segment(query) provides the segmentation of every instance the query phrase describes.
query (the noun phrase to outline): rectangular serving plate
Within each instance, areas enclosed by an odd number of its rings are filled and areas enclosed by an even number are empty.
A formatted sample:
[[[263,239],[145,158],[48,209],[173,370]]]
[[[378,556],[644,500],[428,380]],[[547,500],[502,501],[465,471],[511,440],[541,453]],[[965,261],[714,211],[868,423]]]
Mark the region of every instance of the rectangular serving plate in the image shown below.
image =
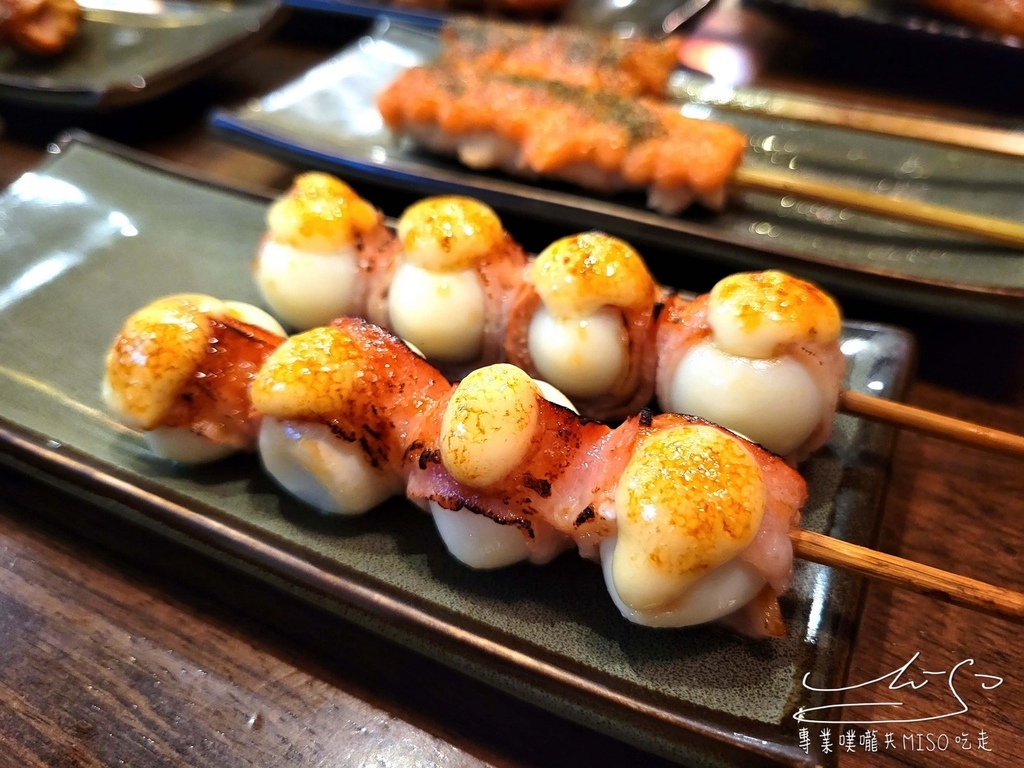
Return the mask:
[[[501,212],[519,213],[565,227],[604,229],[637,245],[680,257],[669,266],[682,275],[688,255],[736,268],[794,268],[837,292],[937,312],[1015,323],[1024,322],[1024,251],[959,235],[775,194],[738,191],[722,213],[713,213],[695,206],[677,217],[648,211],[640,195],[597,196],[563,184],[517,178],[500,173],[473,171],[449,159],[421,151],[410,140],[395,141],[376,108],[376,94],[404,69],[431,60],[438,48],[437,30],[399,24],[383,18],[362,38],[284,87],[236,108],[216,110],[210,117],[212,129],[223,138],[301,166],[327,169],[351,177],[420,193],[456,192],[478,196]],[[715,107],[704,88],[704,103],[681,102],[683,113],[733,124],[749,137],[745,163],[754,168],[805,175],[813,179],[1024,222],[1024,159],[847,129],[774,118],[755,111]],[[678,76],[669,89],[682,100],[693,87],[692,78]],[[750,92],[750,98],[771,98],[771,92]]]
[[[596,565],[568,555],[545,567],[519,566],[496,572],[472,572],[447,555],[428,516],[397,499],[357,520],[319,515],[277,490],[250,455],[195,469],[173,466],[150,458],[139,435],[113,422],[103,411],[98,387],[107,347],[128,314],[163,294],[195,291],[259,303],[248,266],[263,230],[268,197],[224,187],[87,135],[75,133],[53,148],[54,156],[13,183],[0,197],[0,214],[6,247],[0,270],[0,459],[76,493],[110,513],[155,529],[332,609],[336,613],[522,698],[650,751],[691,765],[828,764],[830,757],[799,749],[797,709],[836,701],[805,687],[837,688],[844,679],[863,596],[860,578],[799,561],[793,586],[782,600],[789,635],[779,640],[753,641],[712,626],[667,632],[631,625],[615,612]],[[839,414],[830,443],[800,467],[810,488],[804,526],[861,544],[874,542],[892,447],[892,429]],[[911,336],[893,327],[847,322],[843,337],[848,389],[898,399],[906,385],[913,352]]]

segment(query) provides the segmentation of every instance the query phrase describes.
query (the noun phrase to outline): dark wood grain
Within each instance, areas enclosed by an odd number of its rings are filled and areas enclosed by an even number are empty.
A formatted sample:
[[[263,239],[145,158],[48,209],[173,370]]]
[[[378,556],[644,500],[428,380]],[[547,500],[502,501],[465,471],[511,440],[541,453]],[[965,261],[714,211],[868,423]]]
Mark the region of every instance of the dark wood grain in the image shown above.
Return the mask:
[[[559,720],[341,620],[160,537],[135,528],[8,470],[0,470],[0,496],[5,500],[0,533],[0,741],[18,746],[17,765],[187,764],[192,766],[277,765],[570,765],[578,757],[596,765],[624,765],[651,759],[623,744]]]
[[[2,469],[0,487],[0,766],[198,765],[423,765],[660,765],[658,760],[578,725],[555,718],[170,542],[118,520],[10,469]],[[850,671],[850,684],[881,678],[920,654],[901,679],[927,684],[914,689],[850,691],[849,702],[901,699],[900,719],[931,717],[957,707],[942,676],[923,674],[960,668],[954,682],[970,711],[940,720],[876,727],[877,751],[868,751],[863,729],[856,729],[853,754],[830,733],[842,766],[1018,766],[1024,758],[1024,677],[1019,626],[886,585],[870,585]],[[360,31],[360,24],[304,17],[226,69],[155,103],[105,117],[4,108],[5,132],[0,139],[0,182],[6,184],[41,160],[47,144],[63,129],[77,125],[234,183],[281,190],[297,169],[218,142],[203,127],[208,109],[259,95],[295,77]],[[1021,515],[1024,511],[1024,465],[1016,459],[908,433],[897,441],[879,546],[880,550],[1023,591]],[[891,59],[892,72],[863,61],[871,56],[747,13],[710,18],[707,35],[747,52],[751,76],[819,93],[838,89],[891,106],[903,104],[914,81],[923,82],[915,108],[957,115],[982,107],[1003,115],[1020,109],[985,82],[964,99],[961,86],[943,91],[936,84],[950,66],[929,67],[905,54]],[[905,325],[919,337],[919,377],[908,400],[917,406],[1024,434],[1024,330],[995,323],[970,323],[852,299],[844,304],[850,316]],[[390,214],[412,199],[384,190],[370,190]],[[717,274],[693,271],[686,286],[701,291]],[[551,233],[538,230],[527,235],[540,242]],[[894,88],[877,91],[889,76]]]
[[[964,660],[975,659],[956,679],[970,711],[964,715],[930,723],[886,726],[902,749],[888,759],[910,765],[1017,765],[1024,748],[1018,708],[1024,694],[1024,665],[1018,652],[1020,627],[1013,623],[934,601],[882,584],[871,584],[851,670],[851,682],[869,681],[892,671],[920,652],[916,670],[948,670]],[[1024,481],[1019,460],[908,433],[899,437],[879,545],[882,550],[1010,588],[1024,590],[1024,575],[1020,567],[1020,519]],[[1018,405],[993,403],[921,382],[913,388],[911,401],[922,407],[1019,433],[1024,432],[1024,415]],[[905,688],[907,710],[900,718],[924,717],[959,708],[941,679],[917,674],[912,678],[929,682],[913,695]],[[952,743],[949,753],[902,750],[903,736],[929,733],[947,735],[952,741],[966,733],[976,747],[969,752]],[[974,672],[1003,677],[1004,683],[991,691],[982,690]],[[981,731],[988,733],[990,753],[977,749],[977,740]],[[864,755],[850,760],[853,765],[876,765]],[[859,693],[849,700],[868,701],[866,694]]]

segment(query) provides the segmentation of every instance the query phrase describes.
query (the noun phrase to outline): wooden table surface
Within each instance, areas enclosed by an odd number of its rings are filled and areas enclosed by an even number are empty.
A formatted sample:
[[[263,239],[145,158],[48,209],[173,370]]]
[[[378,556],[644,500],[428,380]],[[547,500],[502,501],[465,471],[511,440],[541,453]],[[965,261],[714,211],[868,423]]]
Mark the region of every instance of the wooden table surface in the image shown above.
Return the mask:
[[[204,765],[658,765],[659,759],[535,708],[266,587],[197,554],[113,519],[93,507],[11,469],[1,469],[0,491],[0,766]],[[903,679],[930,682],[918,690],[900,689],[909,720],[957,710],[944,677],[923,672],[958,670],[957,685],[968,712],[944,719],[878,728],[876,750],[861,742],[851,754],[831,736],[842,766],[1018,766],[1024,758],[1024,675],[1020,626],[892,587],[872,583],[856,640],[850,682],[869,682],[912,662]],[[41,160],[47,143],[66,127],[77,126],[233,182],[282,190],[297,170],[218,141],[204,127],[207,110],[268,92],[323,59],[359,30],[361,22],[329,22],[306,14],[218,73],[151,104],[102,117],[0,107],[7,128],[0,140],[0,182],[7,184]],[[887,552],[1022,590],[1024,467],[1021,461],[905,432],[897,442],[878,547]],[[717,17],[706,18],[699,32],[752,53],[751,77],[947,113],[1013,117],[1021,102],[1009,92],[1021,83],[996,77],[1004,62],[972,62],[973,70],[937,57],[916,58],[901,47],[871,49],[778,26],[749,11],[740,13],[726,6]],[[914,405],[1024,434],[1024,331],[1016,327],[933,316],[902,308],[851,300],[845,306],[848,316],[903,324],[919,337],[918,376],[907,397]]]

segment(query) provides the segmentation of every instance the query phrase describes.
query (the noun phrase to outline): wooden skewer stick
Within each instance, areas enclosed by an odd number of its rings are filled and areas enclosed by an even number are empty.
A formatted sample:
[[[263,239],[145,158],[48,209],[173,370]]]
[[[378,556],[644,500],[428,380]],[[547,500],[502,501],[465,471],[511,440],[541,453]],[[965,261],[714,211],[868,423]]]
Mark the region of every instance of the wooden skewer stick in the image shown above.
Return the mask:
[[[961,606],[1024,624],[1024,593],[1002,588],[898,557],[816,533],[794,528],[789,534],[797,557],[833,567],[849,570]]]
[[[1024,436],[986,427],[904,404],[850,391],[841,391],[839,398],[839,409],[848,413],[862,416],[919,432],[964,443],[992,451],[1024,456]]]
[[[834,205],[845,206],[884,217],[913,222],[970,234],[1003,244],[1024,247],[1024,223],[977,214],[905,198],[896,198],[787,174],[741,166],[734,173],[732,181],[736,187],[788,194]]]
[[[877,112],[863,108],[832,105],[793,98],[778,100],[770,114],[774,116],[857,129],[885,135],[924,140],[947,145],[1015,156],[1024,156],[1024,133],[981,126],[885,112]]]
[[[692,74],[679,69],[669,81],[668,93],[673,99],[741,113],[758,113],[777,119],[795,120],[864,131],[886,136],[927,141],[949,146],[1024,158],[1024,131],[929,116],[906,114],[854,104],[841,104],[801,94],[776,90],[749,89],[744,87],[724,88],[706,76]]]

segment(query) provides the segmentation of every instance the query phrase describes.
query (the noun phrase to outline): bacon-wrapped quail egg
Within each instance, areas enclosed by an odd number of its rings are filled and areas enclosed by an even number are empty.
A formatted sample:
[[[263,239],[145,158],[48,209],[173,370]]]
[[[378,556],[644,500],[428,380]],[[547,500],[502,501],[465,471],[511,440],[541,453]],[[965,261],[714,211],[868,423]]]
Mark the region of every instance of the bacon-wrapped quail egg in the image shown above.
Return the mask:
[[[299,330],[327,324],[336,317],[347,315],[362,315],[365,278],[361,273],[361,252],[375,242],[389,238],[381,213],[340,180],[324,173],[306,173],[297,177],[289,191],[271,205],[267,217],[268,231],[258,251],[254,267],[256,283],[269,306],[288,325]]]
[[[125,322],[108,352],[102,384],[102,397],[109,410],[128,426],[141,430],[154,456],[183,463],[203,463],[218,460],[239,450],[250,450],[254,432],[249,423],[248,383],[269,351],[286,336],[280,325],[263,310],[243,302],[223,301],[203,294],[182,294],[161,298],[133,313]],[[259,337],[246,331],[246,325],[268,332]]]
[[[539,375],[574,398],[596,397],[610,391],[626,376],[630,363],[630,336],[622,310],[649,310],[654,301],[655,285],[641,257],[625,242],[600,232],[589,232],[560,239],[543,250],[529,268],[529,278],[541,302],[529,324],[527,342],[530,357]]]
[[[513,365],[497,364],[470,373],[456,388],[442,417],[440,449],[442,464],[457,481],[471,488],[484,488],[499,482],[522,461],[535,437],[538,427],[539,397],[572,409],[567,397],[548,383],[536,381]],[[438,531],[450,553],[463,563],[477,569],[493,569],[524,561],[544,564],[568,547],[566,539],[549,526],[536,525],[531,538],[514,524],[503,524],[487,516],[464,509],[448,510],[432,500],[428,505]]]
[[[376,406],[369,384],[371,374],[364,346],[340,327],[320,327],[294,335],[271,355],[252,384],[252,406],[263,416],[259,437],[260,458],[268,474],[288,492],[327,514],[360,515],[404,490],[401,475],[396,471],[395,460],[383,439],[387,426],[386,405]],[[404,347],[409,356],[416,354]]]
[[[484,341],[486,306],[486,293],[476,268],[477,263],[503,241],[504,233],[501,222],[493,210],[481,202],[465,197],[451,196],[424,199],[408,208],[398,222],[398,234],[402,247],[388,292],[388,310],[391,327],[398,336],[416,345],[429,359],[444,362],[462,362],[476,359],[480,355]]]
[[[834,413],[844,365],[837,346],[842,320],[836,303],[815,285],[778,271],[736,274],[717,283],[708,297],[707,317],[712,333],[685,352],[660,399],[664,410],[697,415],[728,427],[782,456],[800,456],[824,439]]]
[[[765,586],[765,578],[752,566],[736,558],[756,536],[766,509],[766,490],[758,463],[741,440],[709,424],[686,424],[663,429],[641,438],[619,481],[615,496],[617,534],[601,544],[601,558],[607,587],[620,612],[635,623],[651,626],[685,626],[710,621],[729,614],[753,598]]]

